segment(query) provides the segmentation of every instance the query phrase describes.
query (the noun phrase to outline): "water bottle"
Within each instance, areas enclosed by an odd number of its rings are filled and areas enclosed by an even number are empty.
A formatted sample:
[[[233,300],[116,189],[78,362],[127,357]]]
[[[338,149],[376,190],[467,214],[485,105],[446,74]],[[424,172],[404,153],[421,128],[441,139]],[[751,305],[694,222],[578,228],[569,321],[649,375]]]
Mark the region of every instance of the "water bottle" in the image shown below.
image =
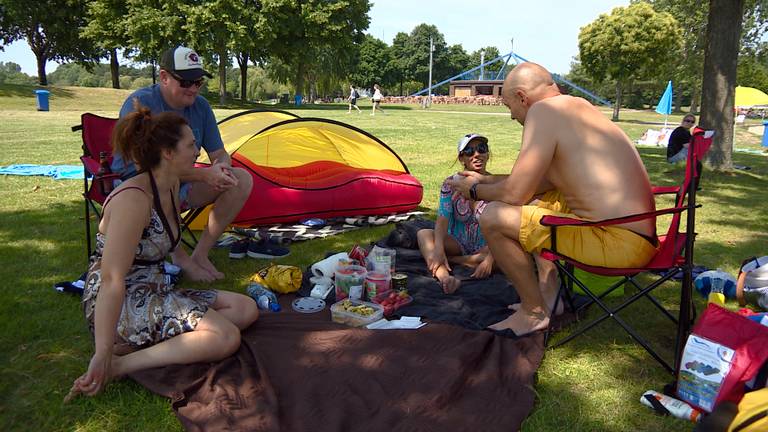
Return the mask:
[[[724,306],[725,302],[725,287],[726,281],[725,277],[727,276],[722,270],[718,268],[716,274],[711,279],[711,290],[708,296],[708,302],[716,304],[720,306]]]
[[[657,392],[652,390],[647,390],[642,396],[640,400],[641,404],[656,409],[653,404],[649,399],[654,399],[660,403],[668,412],[671,415],[678,418],[691,421],[695,423],[699,421],[701,417],[701,412],[689,405],[685,402]]]
[[[257,302],[259,309],[277,312],[281,310],[280,304],[278,302],[277,297],[272,291],[257,283],[250,283],[247,289],[248,294]]]

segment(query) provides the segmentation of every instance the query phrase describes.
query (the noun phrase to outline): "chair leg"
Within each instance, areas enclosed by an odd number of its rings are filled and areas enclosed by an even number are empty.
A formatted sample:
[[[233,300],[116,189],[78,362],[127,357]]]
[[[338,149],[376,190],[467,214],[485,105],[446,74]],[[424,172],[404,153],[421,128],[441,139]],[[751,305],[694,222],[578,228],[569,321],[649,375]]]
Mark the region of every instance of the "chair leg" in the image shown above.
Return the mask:
[[[648,294],[646,297],[666,316],[674,323],[677,324],[678,322],[677,318],[672,315],[669,311],[660,304],[656,298]],[[638,291],[642,291],[642,288],[635,282],[633,278],[626,278]],[[669,278],[664,278],[665,281]]]
[[[569,281],[576,284],[590,297],[591,301],[589,304],[597,304],[604,312],[604,314],[562,340],[558,341],[552,348],[555,348],[564,344],[585,333],[606,319],[611,318],[616,322],[663,367],[672,374],[674,370],[659,354],[655,352],[645,340],[636,331],[617,315],[617,313],[641,297],[646,296],[649,292],[657,287],[664,279],[655,282],[626,300],[620,305],[614,309],[609,308],[605,303],[580,281],[567,272],[564,266],[560,262],[555,262],[556,266],[565,273]]]
[[[195,235],[193,231],[189,228],[189,224],[195,220],[203,211],[205,207],[202,207],[189,210],[182,220],[183,227],[182,232],[187,232],[192,238],[192,242],[189,241],[183,238],[181,239],[182,243],[188,247],[192,250],[196,247],[198,240]]]
[[[85,219],[86,246],[87,248],[87,263],[90,259],[92,246],[91,243],[91,234],[90,219],[89,204],[87,199],[84,199],[85,213],[84,215]]]

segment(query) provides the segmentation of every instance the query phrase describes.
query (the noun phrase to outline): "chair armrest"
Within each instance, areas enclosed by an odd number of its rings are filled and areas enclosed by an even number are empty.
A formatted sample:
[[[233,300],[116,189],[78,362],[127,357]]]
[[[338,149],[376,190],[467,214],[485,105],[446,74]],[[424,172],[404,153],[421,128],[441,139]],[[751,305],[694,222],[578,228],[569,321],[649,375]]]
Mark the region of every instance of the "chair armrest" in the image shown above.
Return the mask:
[[[671,186],[653,186],[652,189],[652,193],[655,195],[670,194],[674,194],[678,193],[681,187],[678,185],[675,185]]]
[[[540,224],[546,226],[608,226],[635,222],[666,214],[681,213],[688,208],[684,206],[679,207],[675,207],[649,212],[641,213],[597,221],[589,221],[566,217],[546,215],[541,218]]]

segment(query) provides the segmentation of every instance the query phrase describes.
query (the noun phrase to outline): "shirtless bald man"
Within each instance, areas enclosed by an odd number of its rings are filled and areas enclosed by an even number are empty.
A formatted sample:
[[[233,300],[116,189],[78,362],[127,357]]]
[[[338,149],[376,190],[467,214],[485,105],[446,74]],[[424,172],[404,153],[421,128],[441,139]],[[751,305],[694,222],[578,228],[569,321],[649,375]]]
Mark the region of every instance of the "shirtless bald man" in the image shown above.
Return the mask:
[[[539,257],[540,250],[551,247],[550,228],[538,224],[543,215],[569,216],[587,220],[599,220],[652,211],[655,205],[648,176],[638,153],[624,132],[584,99],[561,94],[548,71],[536,63],[521,63],[506,76],[502,91],[502,100],[511,112],[511,117],[524,126],[520,152],[509,176],[502,180],[472,172],[462,173],[465,177],[453,181],[453,187],[466,197],[489,202],[480,219],[481,230],[498,265],[518,291],[522,302],[513,315],[489,328],[496,330],[511,329],[517,336],[548,328],[559,285],[555,265]],[[608,227],[558,227],[558,252],[594,266],[617,267],[638,267],[647,263],[656,253],[657,244],[654,219]],[[537,275],[532,257],[537,261]]]

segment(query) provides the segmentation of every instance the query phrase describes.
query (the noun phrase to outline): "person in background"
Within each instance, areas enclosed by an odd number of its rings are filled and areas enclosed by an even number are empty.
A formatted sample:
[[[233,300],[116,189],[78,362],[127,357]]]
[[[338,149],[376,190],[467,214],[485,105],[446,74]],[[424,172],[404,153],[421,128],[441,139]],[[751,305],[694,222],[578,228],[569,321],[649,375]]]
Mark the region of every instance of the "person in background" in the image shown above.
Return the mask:
[[[359,92],[355,89],[354,85],[350,85],[350,94],[348,98],[349,104],[348,113],[351,113],[351,111],[353,107],[357,110],[358,114],[362,112],[361,111],[356,102],[359,97]]]
[[[384,114],[385,114],[382,108],[380,107],[381,101],[383,98],[380,88],[378,84],[374,84],[374,93],[371,99],[372,101],[372,109],[371,116],[374,116],[377,110]]]
[[[438,214],[434,229],[423,229],[418,231],[417,236],[419,248],[433,276],[437,278],[446,294],[452,294],[460,287],[461,281],[450,273],[452,269],[450,263],[466,265],[475,269],[471,277],[481,279],[489,276],[493,268],[494,260],[480,230],[479,218],[485,208],[486,202],[468,200],[455,192],[448,182],[453,176],[446,179],[441,187]],[[464,171],[472,171],[484,175],[490,175],[486,170],[490,154],[487,138],[478,134],[467,134],[459,140],[457,160],[462,164]]]
[[[85,373],[75,380],[67,400],[79,394],[92,396],[100,392],[112,379],[141,370],[173,364],[187,364],[220,360],[234,353],[240,345],[240,332],[258,319],[258,308],[253,300],[243,295],[226,291],[178,289],[164,274],[165,259],[172,250],[178,247],[181,234],[179,214],[179,193],[181,177],[189,171],[199,154],[194,134],[184,118],[171,111],[152,115],[147,107],[138,107],[118,121],[112,136],[113,149],[142,168],[137,174],[120,184],[105,200],[103,216],[99,224],[95,251],[92,257],[85,283],[82,301],[85,317],[95,341],[95,351]]]
[[[668,142],[667,151],[667,160],[669,163],[674,164],[682,161],[686,161],[688,153],[688,149],[691,137],[690,129],[695,125],[696,119],[694,115],[688,113],[682,120],[681,125],[676,128],[671,134]]]
[[[208,256],[215,243],[242,208],[252,189],[252,179],[249,173],[241,168],[233,168],[228,154],[224,147],[213,112],[206,99],[199,95],[199,89],[204,83],[204,77],[212,78],[210,74],[203,69],[199,55],[190,48],[179,46],[165,52],[160,59],[159,83],[138,90],[129,96],[120,110],[120,118],[124,117],[134,111],[133,99],[137,98],[140,104],[149,108],[152,113],[174,112],[186,119],[194,135],[197,147],[205,149],[212,164],[204,168],[190,167],[180,175],[182,183],[180,193],[182,210],[215,204],[209,214],[207,223],[193,252],[189,256],[182,247],[174,250],[173,262],[182,268],[184,276],[192,280],[208,282],[225,277],[211,262]],[[125,180],[134,175],[142,168],[116,154],[111,169]]]

